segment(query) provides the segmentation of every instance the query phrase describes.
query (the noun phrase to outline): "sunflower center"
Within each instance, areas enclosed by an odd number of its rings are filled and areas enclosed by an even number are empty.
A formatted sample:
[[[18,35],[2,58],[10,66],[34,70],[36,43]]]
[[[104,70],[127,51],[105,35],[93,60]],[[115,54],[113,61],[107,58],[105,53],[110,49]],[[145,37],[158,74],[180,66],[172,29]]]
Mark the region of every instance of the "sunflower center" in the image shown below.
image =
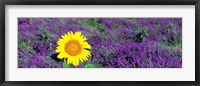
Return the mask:
[[[77,55],[81,53],[82,48],[79,42],[75,40],[72,40],[68,41],[65,45],[65,52],[72,56],[73,56]]]

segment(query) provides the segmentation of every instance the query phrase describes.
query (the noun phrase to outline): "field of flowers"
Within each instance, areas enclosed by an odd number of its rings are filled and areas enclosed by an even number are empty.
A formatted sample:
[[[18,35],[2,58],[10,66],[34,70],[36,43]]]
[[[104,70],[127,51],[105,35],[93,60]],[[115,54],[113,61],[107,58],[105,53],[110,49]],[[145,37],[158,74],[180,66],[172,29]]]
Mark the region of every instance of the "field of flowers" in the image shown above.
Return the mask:
[[[18,18],[18,68],[182,68],[182,18]],[[75,41],[70,41],[70,39],[84,40],[81,42],[75,43]],[[69,45],[71,47],[66,47]],[[74,50],[76,52],[71,52]]]

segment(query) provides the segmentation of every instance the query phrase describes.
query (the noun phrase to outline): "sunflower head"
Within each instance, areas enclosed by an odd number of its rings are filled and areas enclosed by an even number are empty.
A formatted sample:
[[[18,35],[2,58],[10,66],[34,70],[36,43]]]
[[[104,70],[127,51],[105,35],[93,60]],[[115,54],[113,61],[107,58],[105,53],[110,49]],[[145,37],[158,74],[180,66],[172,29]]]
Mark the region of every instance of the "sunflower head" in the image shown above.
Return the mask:
[[[64,59],[64,60],[67,64],[71,64],[75,66],[78,66],[79,64],[79,62],[83,62],[89,59],[87,58],[92,55],[91,54],[90,51],[87,50],[92,48],[91,47],[90,45],[89,45],[85,36],[83,36],[81,32],[76,32],[74,33],[70,31],[66,34],[62,35],[60,39],[58,40],[57,44],[58,46],[56,48],[56,52],[60,54],[56,57],[60,59]]]

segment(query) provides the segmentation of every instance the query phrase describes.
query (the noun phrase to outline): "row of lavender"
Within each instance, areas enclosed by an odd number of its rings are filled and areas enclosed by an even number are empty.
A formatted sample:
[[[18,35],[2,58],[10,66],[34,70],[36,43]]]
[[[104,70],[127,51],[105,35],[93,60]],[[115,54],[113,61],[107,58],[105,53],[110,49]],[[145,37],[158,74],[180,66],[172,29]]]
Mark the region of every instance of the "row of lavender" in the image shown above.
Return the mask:
[[[182,68],[182,18],[19,18],[18,21],[18,68],[62,68],[63,66],[60,60],[52,57],[55,55],[56,43],[60,37],[62,35],[70,31],[77,32],[75,31],[80,31],[87,37],[88,41],[92,48],[91,52],[92,56],[85,62],[76,67],[82,68],[86,64],[90,64],[94,65],[99,68]]]

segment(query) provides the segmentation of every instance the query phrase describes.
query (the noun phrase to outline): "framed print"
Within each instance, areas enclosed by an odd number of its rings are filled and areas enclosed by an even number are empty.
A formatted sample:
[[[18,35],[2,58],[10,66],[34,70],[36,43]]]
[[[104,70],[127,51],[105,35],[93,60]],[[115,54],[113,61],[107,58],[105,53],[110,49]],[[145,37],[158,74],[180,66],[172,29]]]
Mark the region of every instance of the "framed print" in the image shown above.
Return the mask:
[[[68,85],[101,85],[140,86],[158,85],[167,86],[199,86],[199,66],[198,43],[199,15],[200,4],[199,0],[165,0],[161,1],[157,0],[135,0],[131,1],[127,0],[122,1],[118,0],[97,0],[93,1],[89,0],[48,0],[35,1],[17,0],[9,0],[5,1],[1,1],[1,32],[1,65],[1,85],[5,86],[38,85],[44,86],[47,85],[63,86]]]

